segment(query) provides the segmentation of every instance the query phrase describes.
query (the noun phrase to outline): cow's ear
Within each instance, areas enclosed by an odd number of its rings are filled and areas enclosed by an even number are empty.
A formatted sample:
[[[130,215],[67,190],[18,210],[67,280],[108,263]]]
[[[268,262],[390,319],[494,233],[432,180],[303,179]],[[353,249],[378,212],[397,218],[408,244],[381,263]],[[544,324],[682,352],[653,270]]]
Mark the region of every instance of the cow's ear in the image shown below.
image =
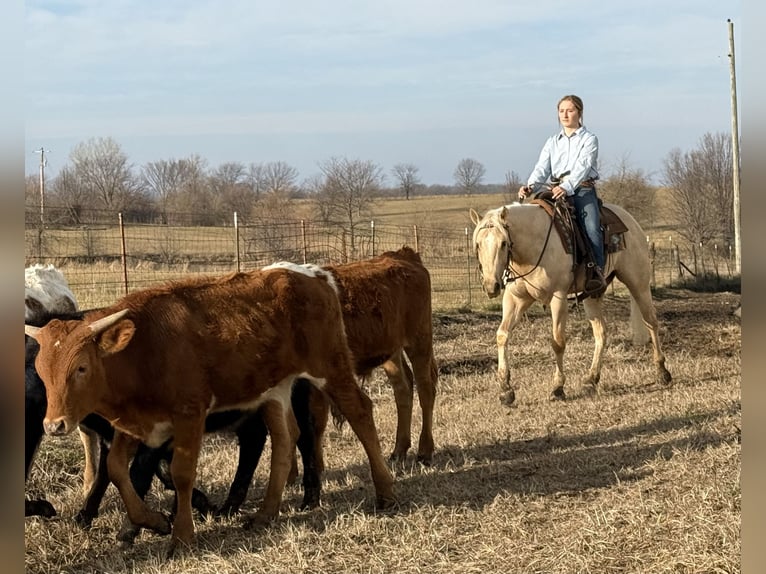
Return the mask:
[[[97,336],[97,343],[101,351],[107,355],[116,353],[122,351],[129,343],[136,331],[135,324],[130,319],[125,319],[106,329]]]

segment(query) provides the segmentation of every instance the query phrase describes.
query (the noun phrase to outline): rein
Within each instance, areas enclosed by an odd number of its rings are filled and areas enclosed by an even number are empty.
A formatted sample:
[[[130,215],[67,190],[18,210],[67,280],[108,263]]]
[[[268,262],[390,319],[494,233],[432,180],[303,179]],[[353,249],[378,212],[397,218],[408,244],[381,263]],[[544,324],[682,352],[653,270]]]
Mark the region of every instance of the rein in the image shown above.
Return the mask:
[[[528,276],[538,268],[547,247],[553,227],[553,219],[551,216],[549,226],[543,246],[536,262],[532,268],[525,273],[516,273],[511,265],[513,241],[512,241],[508,225],[502,225],[508,238],[508,248],[507,261],[504,270],[502,279],[503,287],[510,283]],[[487,223],[482,226],[483,229],[489,229],[496,226],[492,223]]]

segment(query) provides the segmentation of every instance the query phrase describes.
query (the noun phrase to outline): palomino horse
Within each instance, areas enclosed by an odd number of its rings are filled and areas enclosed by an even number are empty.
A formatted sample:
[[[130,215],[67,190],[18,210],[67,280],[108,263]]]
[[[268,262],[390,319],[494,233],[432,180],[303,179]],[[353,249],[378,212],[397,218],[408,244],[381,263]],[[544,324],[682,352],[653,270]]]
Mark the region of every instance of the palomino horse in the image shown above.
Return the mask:
[[[490,299],[503,293],[502,320],[496,334],[498,353],[498,376],[501,387],[500,401],[509,406],[515,401],[515,391],[510,379],[509,360],[509,334],[535,300],[550,307],[552,318],[552,346],[556,361],[551,400],[564,398],[565,376],[563,366],[563,357],[566,345],[566,324],[568,313],[567,295],[582,292],[585,279],[583,270],[573,271],[572,255],[567,253],[552,224],[551,217],[540,206],[532,204],[512,204],[490,210],[482,217],[471,208],[470,215],[475,227],[473,237],[483,288]],[[607,205],[627,226],[628,231],[624,233],[624,249],[608,254],[604,273],[609,283],[616,277],[628,288],[631,296],[631,320],[634,344],[645,344],[650,334],[653,350],[653,358],[661,383],[668,384],[671,380],[660,345],[657,320],[650,289],[650,265],[644,232],[632,216],[619,206]],[[599,381],[606,336],[601,297],[586,297],[583,304],[595,338],[595,348],[590,370],[584,382],[585,390],[594,391]]]

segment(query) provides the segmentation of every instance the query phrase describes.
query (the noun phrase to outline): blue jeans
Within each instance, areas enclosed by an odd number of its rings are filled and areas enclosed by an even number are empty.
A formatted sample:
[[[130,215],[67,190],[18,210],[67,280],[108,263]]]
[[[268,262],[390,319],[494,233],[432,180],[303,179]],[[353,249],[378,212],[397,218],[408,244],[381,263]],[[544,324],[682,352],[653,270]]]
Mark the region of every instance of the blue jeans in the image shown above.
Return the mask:
[[[603,238],[601,226],[598,202],[595,187],[578,187],[572,197],[578,223],[590,242],[596,264],[603,270],[605,266],[605,260]]]

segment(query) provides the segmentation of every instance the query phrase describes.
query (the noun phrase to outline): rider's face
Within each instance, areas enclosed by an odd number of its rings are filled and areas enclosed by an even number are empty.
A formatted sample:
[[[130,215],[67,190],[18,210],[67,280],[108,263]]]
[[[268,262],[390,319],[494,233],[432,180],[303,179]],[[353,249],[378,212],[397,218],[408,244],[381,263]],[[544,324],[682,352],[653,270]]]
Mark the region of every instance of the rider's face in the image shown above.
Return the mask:
[[[577,129],[580,124],[580,113],[572,102],[568,100],[564,100],[560,104],[558,109],[559,121],[564,128]]]

